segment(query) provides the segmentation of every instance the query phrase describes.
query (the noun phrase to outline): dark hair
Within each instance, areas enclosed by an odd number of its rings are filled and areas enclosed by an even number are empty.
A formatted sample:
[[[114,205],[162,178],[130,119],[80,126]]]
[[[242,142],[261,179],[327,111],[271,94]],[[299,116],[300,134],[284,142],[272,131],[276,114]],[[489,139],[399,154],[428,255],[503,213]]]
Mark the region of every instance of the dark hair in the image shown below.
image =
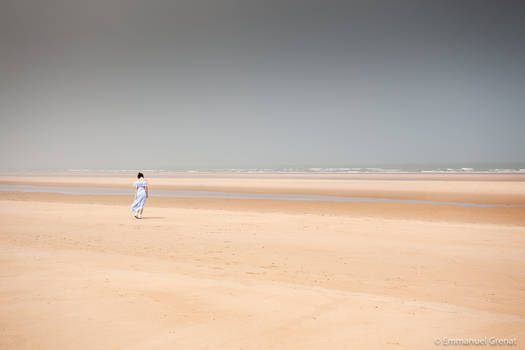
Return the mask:
[[[143,178],[144,178],[144,177],[143,173],[139,172],[137,176],[138,179]]]

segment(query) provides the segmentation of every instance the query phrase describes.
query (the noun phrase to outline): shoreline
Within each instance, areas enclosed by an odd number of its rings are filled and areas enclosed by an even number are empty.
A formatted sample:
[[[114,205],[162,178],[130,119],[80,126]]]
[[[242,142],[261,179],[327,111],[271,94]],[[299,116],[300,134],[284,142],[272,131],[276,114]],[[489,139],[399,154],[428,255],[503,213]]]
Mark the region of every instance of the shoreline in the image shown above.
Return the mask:
[[[334,179],[317,179],[315,175],[302,178],[265,176],[241,177],[202,176],[192,177],[147,177],[152,193],[156,190],[197,191],[239,193],[324,196],[397,199],[486,204],[525,204],[525,175],[499,175],[466,177],[449,175],[443,176],[431,176],[419,175],[403,180],[398,175],[380,176],[373,175],[356,179],[351,176],[345,176]],[[93,176],[30,176],[26,175],[14,176],[0,176],[0,184],[12,185],[52,186],[67,187],[133,188],[134,176],[99,176],[93,173]]]
[[[149,197],[145,211],[156,208],[192,209],[220,210],[238,212],[251,212],[284,213],[298,215],[338,216],[355,218],[360,217],[443,222],[470,223],[518,226],[525,226],[525,207],[465,207],[445,205],[436,205],[401,203],[338,202],[308,201],[292,201],[261,199],[225,199],[203,198],[181,198]],[[33,192],[15,192],[1,191],[0,196],[0,201],[31,202],[81,204],[97,204],[122,207],[126,213],[134,195],[79,195]]]
[[[454,181],[492,181],[496,180],[513,181],[525,181],[525,172],[409,172],[370,172],[348,173],[326,172],[263,172],[259,173],[239,172],[200,172],[178,171],[154,172],[142,171],[149,178],[186,178],[193,179],[197,178],[252,179],[289,179],[350,180],[383,180],[388,181],[425,180],[431,181],[438,180],[445,181],[449,180]],[[112,178],[132,178],[136,175],[137,171],[101,171],[85,172],[63,171],[13,171],[9,172],[0,172],[0,178],[13,177],[43,177],[47,178],[52,177],[81,178],[103,177]]]
[[[149,192],[151,197],[173,198],[178,198],[187,199],[192,198],[215,199],[242,199],[265,200],[309,201],[332,202],[383,203],[417,204],[434,205],[445,205],[471,207],[525,207],[525,204],[506,204],[474,203],[443,201],[437,201],[406,199],[378,198],[370,197],[354,197],[311,195],[295,195],[287,193],[280,194],[268,193],[233,192],[203,191],[165,190],[156,189],[153,193]],[[128,188],[102,187],[87,187],[65,186],[61,187],[51,186],[17,185],[10,185],[0,184],[0,192],[43,193],[53,193],[69,195],[130,195],[135,192]]]

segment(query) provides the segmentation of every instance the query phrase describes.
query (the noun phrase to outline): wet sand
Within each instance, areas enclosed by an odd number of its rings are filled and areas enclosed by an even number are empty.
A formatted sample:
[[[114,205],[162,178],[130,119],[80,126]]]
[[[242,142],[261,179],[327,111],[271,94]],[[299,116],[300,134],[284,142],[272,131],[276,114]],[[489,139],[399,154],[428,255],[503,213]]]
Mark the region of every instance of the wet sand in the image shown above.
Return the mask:
[[[341,349],[433,349],[435,338],[518,338],[518,349],[525,339],[525,208],[470,208],[453,206],[392,203],[339,203],[271,200],[150,198],[141,221],[130,217],[130,196],[68,195],[49,193],[0,192],[1,326],[0,349]],[[362,193],[368,196],[438,198],[459,201],[469,198],[485,203],[492,201],[525,203],[525,182],[507,177],[464,179],[453,178],[342,180],[263,178],[218,178],[150,178],[152,188],[220,191],[226,189],[256,193]],[[85,177],[0,176],[0,183],[123,186],[134,181],[130,178],[101,176]]]
[[[313,174],[255,174],[251,176],[247,174],[189,174],[182,173],[171,176],[157,175],[147,178],[153,190],[219,191],[226,192],[290,194],[380,198],[449,201],[472,203],[515,204],[525,204],[525,174],[357,174],[331,174],[327,175]],[[130,188],[135,174],[129,176],[94,174],[88,177],[84,174],[67,176],[63,174],[47,175],[0,175],[0,184],[48,186],[76,186]]]

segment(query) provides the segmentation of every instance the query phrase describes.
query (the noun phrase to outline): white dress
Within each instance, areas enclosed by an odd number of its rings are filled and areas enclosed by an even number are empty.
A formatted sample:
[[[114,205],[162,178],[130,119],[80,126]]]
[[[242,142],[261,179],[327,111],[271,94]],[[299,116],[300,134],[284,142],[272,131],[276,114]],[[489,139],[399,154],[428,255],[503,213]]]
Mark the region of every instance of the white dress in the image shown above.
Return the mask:
[[[146,202],[146,191],[145,189],[148,185],[146,181],[138,181],[134,184],[137,189],[137,193],[136,193],[134,201],[131,207],[132,212],[143,209],[144,206]]]

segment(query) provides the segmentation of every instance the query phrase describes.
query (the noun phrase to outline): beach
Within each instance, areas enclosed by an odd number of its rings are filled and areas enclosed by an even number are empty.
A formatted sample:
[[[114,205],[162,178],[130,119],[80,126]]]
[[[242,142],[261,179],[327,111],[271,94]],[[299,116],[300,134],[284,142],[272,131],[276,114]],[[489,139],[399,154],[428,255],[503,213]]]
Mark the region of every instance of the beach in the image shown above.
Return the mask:
[[[0,190],[1,349],[420,349],[431,349],[446,345],[447,339],[498,339],[513,344],[490,347],[520,348],[525,340],[525,206],[525,174],[158,174],[146,175],[152,195],[144,209],[144,219],[138,221],[130,214],[134,176],[120,173],[0,174],[0,185],[54,186],[96,188],[130,188],[130,195],[73,194]],[[396,202],[341,202],[299,200],[155,197],[155,190],[326,196],[509,205],[492,207]]]

